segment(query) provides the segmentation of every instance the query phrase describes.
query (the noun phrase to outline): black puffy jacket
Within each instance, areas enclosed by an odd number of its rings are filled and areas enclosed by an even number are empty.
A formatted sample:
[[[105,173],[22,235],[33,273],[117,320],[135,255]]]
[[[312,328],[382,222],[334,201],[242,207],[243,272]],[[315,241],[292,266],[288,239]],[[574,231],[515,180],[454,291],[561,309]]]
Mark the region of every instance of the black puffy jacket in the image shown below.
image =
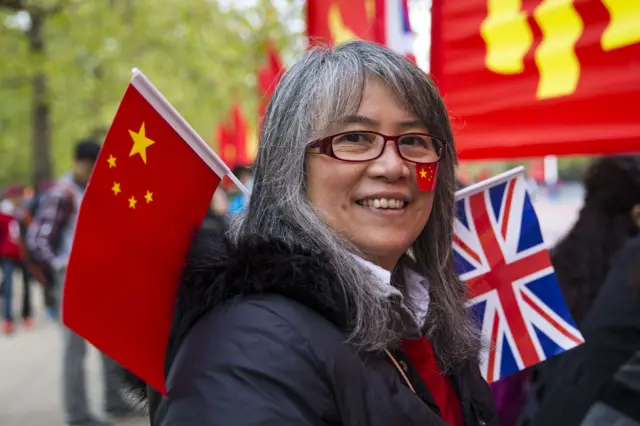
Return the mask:
[[[298,426],[344,425],[357,426],[446,426],[427,388],[402,352],[393,349],[395,357],[403,367],[416,392],[411,390],[385,353],[360,353],[344,341],[348,318],[344,300],[332,284],[334,280],[321,256],[278,242],[259,240],[248,240],[234,246],[217,244],[213,239],[199,238],[194,245],[179,292],[167,358],[167,379],[168,399],[151,392],[149,399],[152,426],[247,426],[251,425]],[[475,365],[468,365],[451,377],[461,401],[465,425],[498,425],[489,388]]]

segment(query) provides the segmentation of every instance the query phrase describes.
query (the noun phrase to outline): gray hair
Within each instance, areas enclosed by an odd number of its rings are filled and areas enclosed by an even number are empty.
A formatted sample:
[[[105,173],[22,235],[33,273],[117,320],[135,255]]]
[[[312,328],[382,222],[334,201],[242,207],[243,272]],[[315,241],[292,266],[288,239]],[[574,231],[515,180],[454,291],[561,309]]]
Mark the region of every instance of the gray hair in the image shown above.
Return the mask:
[[[478,334],[465,307],[465,285],[458,279],[453,267],[451,242],[454,216],[455,166],[457,159],[449,121],[444,104],[433,83],[426,74],[404,57],[378,45],[361,41],[352,41],[336,48],[315,47],[285,73],[270,102],[264,118],[256,163],[253,191],[247,211],[232,227],[231,238],[254,234],[272,237],[327,253],[330,259],[329,268],[337,274],[337,284],[352,303],[351,321],[348,341],[362,349],[379,350],[395,343],[403,335],[395,325],[401,318],[389,299],[371,291],[371,276],[350,254],[360,254],[359,250],[329,227],[308,198],[306,184],[306,150],[309,143],[321,136],[328,134],[341,118],[359,109],[367,79],[376,76],[424,123],[431,133],[447,142],[443,159],[440,165],[433,209],[427,225],[410,249],[413,259],[411,267],[428,280],[431,300],[424,331],[433,344],[443,368],[447,369],[477,356]],[[407,266],[408,256],[404,256],[394,274],[394,281],[402,291],[398,270]]]

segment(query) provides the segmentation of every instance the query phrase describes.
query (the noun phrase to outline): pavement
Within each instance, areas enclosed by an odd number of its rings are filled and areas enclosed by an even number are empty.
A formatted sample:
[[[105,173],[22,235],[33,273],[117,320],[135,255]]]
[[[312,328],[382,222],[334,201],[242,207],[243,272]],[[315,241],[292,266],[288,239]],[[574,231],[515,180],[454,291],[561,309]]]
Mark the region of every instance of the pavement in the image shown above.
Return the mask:
[[[64,426],[61,406],[60,388],[62,343],[60,325],[45,318],[42,309],[41,287],[34,284],[33,291],[38,315],[32,328],[27,330],[20,328],[11,336],[0,335],[0,426]],[[554,203],[548,200],[536,200],[535,204],[542,227],[545,240],[548,246],[553,246],[557,240],[561,238],[575,220],[580,203],[576,201]],[[101,412],[102,388],[100,373],[100,360],[96,350],[91,348],[87,361],[88,390],[91,404],[95,413]],[[149,424],[144,417],[138,420],[118,423],[117,426],[141,426]]]
[[[46,318],[39,308],[39,313],[31,329],[18,328],[17,332],[10,336],[0,335],[0,426],[65,426],[61,405],[60,389],[62,342],[61,325]],[[102,412],[101,405],[103,391],[100,370],[100,359],[96,350],[92,347],[88,354],[86,366],[87,370],[89,399],[94,413],[98,414]],[[124,422],[116,423],[117,426],[143,426],[149,424],[144,417]],[[41,306],[41,292],[38,285],[33,285],[33,291],[37,297],[37,305]]]

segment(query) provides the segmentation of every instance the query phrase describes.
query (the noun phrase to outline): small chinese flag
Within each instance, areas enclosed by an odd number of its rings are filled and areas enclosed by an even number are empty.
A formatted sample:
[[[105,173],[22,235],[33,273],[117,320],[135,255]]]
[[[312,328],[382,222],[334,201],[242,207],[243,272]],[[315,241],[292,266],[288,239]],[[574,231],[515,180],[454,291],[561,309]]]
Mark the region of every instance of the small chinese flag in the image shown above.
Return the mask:
[[[105,140],[81,205],[65,283],[62,315],[64,324],[157,390],[166,394],[165,379],[165,354],[172,320],[174,299],[182,268],[189,249],[191,239],[204,217],[216,188],[228,170],[210,149],[208,153],[201,144],[205,144],[140,72],[134,76],[122,100]]]
[[[423,191],[431,192],[435,190],[437,178],[438,163],[416,163],[417,183],[420,190]]]

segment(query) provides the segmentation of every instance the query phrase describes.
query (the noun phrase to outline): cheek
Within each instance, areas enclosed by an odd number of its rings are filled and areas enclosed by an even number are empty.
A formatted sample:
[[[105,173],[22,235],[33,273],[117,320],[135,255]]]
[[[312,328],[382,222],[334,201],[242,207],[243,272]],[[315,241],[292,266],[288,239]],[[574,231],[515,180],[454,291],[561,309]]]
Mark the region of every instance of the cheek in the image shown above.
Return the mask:
[[[428,221],[432,213],[434,201],[434,192],[425,193],[421,193],[415,203],[414,221],[417,231],[416,235],[420,233]]]
[[[353,191],[358,183],[362,173],[359,172],[357,165],[337,163],[328,158],[322,158],[314,155],[309,158],[307,164],[307,191],[310,201],[317,207],[327,215],[330,221],[332,215],[340,211],[347,209],[351,204]]]

